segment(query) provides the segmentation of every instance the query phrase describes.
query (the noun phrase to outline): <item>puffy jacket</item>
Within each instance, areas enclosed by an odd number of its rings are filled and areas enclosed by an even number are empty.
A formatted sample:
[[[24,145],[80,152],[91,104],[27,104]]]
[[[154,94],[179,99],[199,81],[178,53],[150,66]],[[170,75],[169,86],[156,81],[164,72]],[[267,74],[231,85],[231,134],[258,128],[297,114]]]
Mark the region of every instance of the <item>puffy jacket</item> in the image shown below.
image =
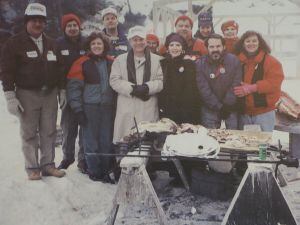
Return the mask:
[[[61,58],[62,62],[64,66],[64,71],[65,77],[72,65],[77,59],[85,54],[84,45],[85,38],[84,40],[84,38],[80,36],[78,40],[75,42],[71,40],[65,35],[61,37],[59,37],[56,41],[57,45],[57,49]]]
[[[3,47],[1,61],[1,65],[3,80],[3,91],[10,91],[15,90],[15,87],[26,89],[39,89],[46,85],[49,88],[59,87],[60,88],[64,88],[63,68],[58,59],[57,49],[55,43],[55,41],[43,34],[43,54],[41,55],[36,45],[27,32],[24,31],[9,38]]]
[[[239,58],[242,63],[244,72],[243,73],[243,81],[248,84],[257,83],[257,93],[251,94],[246,96],[245,103],[245,113],[249,115],[256,115],[271,111],[275,109],[275,103],[279,100],[281,89],[281,85],[284,78],[284,75],[281,63],[276,59],[272,56],[268,54],[261,50],[254,58],[247,58],[244,53],[239,54]],[[261,64],[261,78],[254,82],[254,76],[255,72],[260,66]],[[260,100],[260,102],[255,101],[255,98]]]
[[[196,67],[194,61],[188,59],[184,59],[184,54],[175,58],[168,57],[160,61],[163,73],[164,79],[164,86],[163,90],[159,94],[159,101],[160,117],[166,117],[171,119],[177,123],[189,123],[198,124],[200,121],[200,109],[201,103],[198,89],[196,83]]]
[[[117,26],[118,34],[118,39],[116,40],[111,40],[110,43],[110,47],[111,47],[108,53],[108,55],[109,55],[115,58],[116,57],[121,54],[128,52],[129,48],[129,44],[126,36],[123,30],[120,25]],[[103,31],[109,38],[109,36],[106,31],[106,29],[103,29]]]
[[[239,86],[242,80],[242,68],[240,62],[238,58],[232,54],[228,53],[224,53],[221,63],[217,65],[213,64],[210,60],[208,55],[201,57],[201,59],[197,61],[196,65],[197,73],[197,81],[198,89],[200,93],[203,104],[208,108],[216,111],[220,110],[224,103],[229,106],[233,106],[237,103],[237,98],[233,91],[234,86]]]
[[[234,54],[234,48],[235,44],[240,40],[237,38],[225,38],[225,43],[226,51],[230,53]]]
[[[104,58],[98,58],[86,56],[83,56],[76,60],[73,64],[67,76],[68,80],[67,85],[67,96],[68,102],[74,112],[83,111],[83,104],[99,104],[97,103],[114,106],[115,104],[115,95],[113,91],[109,85],[109,76],[111,68],[112,63],[112,59],[108,57],[103,59]]]

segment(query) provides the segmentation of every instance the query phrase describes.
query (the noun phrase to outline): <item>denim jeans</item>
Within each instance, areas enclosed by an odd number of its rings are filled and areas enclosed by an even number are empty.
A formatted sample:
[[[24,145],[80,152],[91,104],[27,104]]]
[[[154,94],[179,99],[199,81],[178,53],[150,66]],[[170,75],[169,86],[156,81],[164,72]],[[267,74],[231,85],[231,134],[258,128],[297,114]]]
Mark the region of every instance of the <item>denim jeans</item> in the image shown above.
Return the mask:
[[[220,114],[218,111],[214,111],[209,109],[204,106],[201,109],[201,125],[202,125],[207,128],[214,129],[219,129],[221,126],[222,119],[220,118]],[[226,129],[230,129],[234,130],[238,129],[238,115],[236,112],[232,112],[226,120],[225,118],[225,121]]]
[[[69,105],[68,104],[62,112],[61,121],[61,125],[63,133],[63,141],[62,145],[63,155],[63,159],[73,161],[75,157],[75,146],[76,140],[78,133],[78,129],[79,125],[77,121],[74,113]],[[84,156],[82,138],[82,130],[80,126],[79,131],[79,144],[78,161],[84,160]]]
[[[97,104],[84,104],[84,111],[87,118],[87,124],[81,128],[83,128],[83,142],[86,161],[88,166],[88,173],[94,176],[100,177],[108,173],[110,165],[110,157],[108,157],[93,155],[93,153],[112,153],[112,141],[113,119],[113,110],[112,106]]]
[[[273,110],[269,112],[268,112],[253,116],[244,114],[240,116],[239,125],[240,129],[243,130],[244,125],[248,125],[255,124],[260,125],[262,131],[268,132],[272,132],[274,130],[275,122],[275,111]]]

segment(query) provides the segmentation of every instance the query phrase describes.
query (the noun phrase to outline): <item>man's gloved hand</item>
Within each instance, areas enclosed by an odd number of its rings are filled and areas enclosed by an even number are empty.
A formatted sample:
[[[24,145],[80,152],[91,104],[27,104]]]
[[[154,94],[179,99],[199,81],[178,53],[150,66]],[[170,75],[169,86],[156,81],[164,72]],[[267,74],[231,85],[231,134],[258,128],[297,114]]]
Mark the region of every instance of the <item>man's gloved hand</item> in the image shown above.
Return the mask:
[[[80,112],[76,112],[75,115],[76,119],[80,126],[85,126],[87,123],[87,119],[85,113],[82,111],[78,111]]]
[[[59,92],[58,98],[59,102],[60,109],[63,110],[66,106],[67,104],[66,91],[65,89],[61,89]]]
[[[4,91],[5,99],[6,99],[8,112],[16,116],[20,116],[20,114],[24,112],[24,109],[21,104],[19,100],[17,99],[15,91],[6,91],[5,93]]]
[[[141,85],[132,85],[133,91],[132,90],[131,95],[141,99],[141,100],[145,101],[149,100],[150,96],[149,95],[149,88],[147,84],[143,84]]]
[[[234,87],[234,94],[239,97],[243,97],[252,93],[256,92],[257,90],[257,84],[249,84],[242,82],[241,81],[241,85],[236,87]]]
[[[220,110],[219,113],[220,111],[220,115],[221,119],[225,119],[224,120],[228,118],[231,112],[230,107],[224,104]]]

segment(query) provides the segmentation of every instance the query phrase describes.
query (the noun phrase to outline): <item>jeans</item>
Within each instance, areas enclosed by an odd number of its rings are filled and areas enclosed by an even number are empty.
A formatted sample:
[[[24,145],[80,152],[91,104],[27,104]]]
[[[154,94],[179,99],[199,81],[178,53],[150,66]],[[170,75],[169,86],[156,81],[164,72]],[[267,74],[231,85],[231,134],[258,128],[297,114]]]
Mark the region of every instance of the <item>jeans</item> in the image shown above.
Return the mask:
[[[92,155],[95,153],[112,153],[112,141],[113,119],[113,110],[112,106],[97,104],[84,104],[84,111],[87,118],[87,124],[81,128],[83,128],[83,139],[84,151],[86,160],[88,167],[88,173],[94,176],[101,177],[107,174],[109,170],[110,166],[111,157]]]
[[[240,116],[239,125],[240,129],[243,130],[244,125],[248,125],[255,124],[260,125],[262,131],[268,132],[272,132],[274,130],[275,122],[275,111],[273,110],[269,112],[268,112],[253,116],[244,114]]]
[[[220,114],[218,111],[214,111],[209,109],[204,106],[201,109],[201,125],[202,125],[207,128],[214,129],[219,129],[221,126],[222,119],[220,118]],[[230,129],[234,130],[238,129],[238,115],[236,112],[232,112],[226,120],[225,118],[225,121],[226,129]]]
[[[61,121],[61,125],[63,133],[63,141],[62,145],[63,155],[63,159],[71,161],[73,161],[75,157],[75,146],[76,140],[78,133],[78,127],[79,125],[76,119],[75,114],[72,110],[68,104],[63,111],[62,114]],[[84,160],[84,156],[82,138],[82,130],[80,126],[79,131],[79,144],[78,161]]]

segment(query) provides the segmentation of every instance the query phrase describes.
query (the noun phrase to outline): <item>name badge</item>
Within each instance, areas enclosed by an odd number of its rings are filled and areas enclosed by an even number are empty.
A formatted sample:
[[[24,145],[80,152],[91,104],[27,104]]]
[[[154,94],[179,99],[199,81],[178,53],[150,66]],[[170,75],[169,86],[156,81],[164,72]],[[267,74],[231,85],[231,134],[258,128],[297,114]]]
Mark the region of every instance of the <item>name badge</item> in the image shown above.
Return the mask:
[[[61,55],[66,56],[70,55],[69,54],[69,50],[61,50]]]
[[[38,57],[38,53],[35,51],[29,51],[31,52],[26,52],[27,57],[30,58],[34,58]]]
[[[117,47],[119,48],[118,49],[123,51],[127,51],[128,47],[125,45],[121,45]]]
[[[79,54],[82,55],[84,55],[86,53],[85,50],[80,50]]]
[[[56,55],[54,55],[53,51],[48,51],[47,56],[47,60],[50,61],[56,61],[57,59],[56,60]]]

